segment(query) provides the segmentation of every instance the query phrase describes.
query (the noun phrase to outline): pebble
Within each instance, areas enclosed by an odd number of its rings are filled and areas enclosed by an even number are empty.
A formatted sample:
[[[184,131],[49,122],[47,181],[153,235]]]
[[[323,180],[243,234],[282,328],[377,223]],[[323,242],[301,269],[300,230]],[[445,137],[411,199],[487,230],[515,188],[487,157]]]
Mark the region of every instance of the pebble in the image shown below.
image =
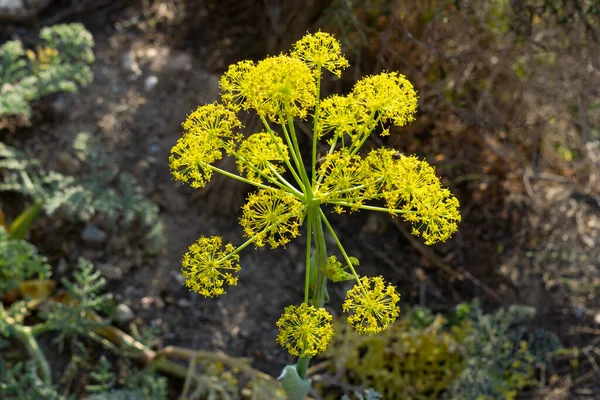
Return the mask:
[[[144,86],[145,91],[148,92],[152,91],[156,86],[158,82],[158,78],[154,75],[150,75],[145,79]]]
[[[125,304],[121,303],[123,304],[119,304],[116,311],[115,316],[116,321],[122,324],[124,324],[133,320],[135,316],[133,312],[130,307]]]
[[[181,308],[189,308],[191,304],[192,303],[188,300],[184,298],[182,298],[177,301],[177,305]]]
[[[66,152],[62,152],[57,155],[56,159],[58,164],[58,168],[59,172],[65,173],[70,175],[74,175],[80,168],[81,164],[77,159]]]
[[[112,280],[117,281],[122,279],[123,277],[123,272],[119,267],[108,264],[98,264],[96,268],[97,268],[104,277],[108,280]]]
[[[133,50],[130,50],[124,54],[122,60],[121,64],[123,69],[127,72],[132,73],[137,76],[140,76],[142,72],[136,60],[135,54]]]
[[[108,235],[102,230],[96,226],[89,223],[84,229],[81,235],[82,241],[90,243],[101,243],[105,241]]]

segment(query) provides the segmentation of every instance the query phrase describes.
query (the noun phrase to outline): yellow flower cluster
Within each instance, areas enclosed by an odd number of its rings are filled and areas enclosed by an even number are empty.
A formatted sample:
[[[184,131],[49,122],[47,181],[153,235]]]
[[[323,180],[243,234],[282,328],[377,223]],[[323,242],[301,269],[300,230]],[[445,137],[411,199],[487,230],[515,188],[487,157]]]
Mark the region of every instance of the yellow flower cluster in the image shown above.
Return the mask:
[[[385,283],[382,277],[362,277],[359,282],[352,289],[347,292],[345,301],[342,307],[344,312],[350,312],[351,314],[348,318],[348,322],[357,332],[371,335],[379,332],[385,329],[396,320],[400,312],[400,308],[395,304],[399,302],[400,297],[396,292],[395,287]]]
[[[458,200],[442,185],[432,166],[416,157],[400,154],[392,149],[360,150],[372,133],[389,134],[389,125],[402,126],[413,120],[417,105],[417,95],[411,83],[402,74],[387,72],[361,78],[347,96],[334,95],[320,100],[320,79],[324,69],[339,77],[348,64],[341,51],[340,43],[330,34],[319,32],[307,35],[295,44],[292,51],[256,62],[245,60],[229,67],[220,80],[221,101],[198,107],[183,123],[184,134],[172,148],[169,162],[173,178],[197,188],[205,186],[216,172],[254,186],[257,190],[248,196],[239,221],[247,240],[239,246],[223,245],[220,237],[200,238],[183,257],[182,268],[187,287],[207,297],[223,295],[225,285],[236,285],[240,251],[249,245],[279,247],[300,235],[301,226],[307,221],[307,237],[305,298],[301,306],[288,306],[277,324],[279,328],[278,342],[293,355],[308,358],[324,350],[334,334],[329,313],[322,308],[326,296],[324,286],[328,280],[335,282],[352,279],[357,282],[347,295],[342,309],[349,314],[348,321],[359,333],[373,334],[384,329],[398,317],[400,297],[393,286],[384,282],[381,277],[359,277],[355,270],[359,261],[347,255],[321,207],[325,204],[332,206],[334,212],[366,210],[386,212],[394,216],[401,216],[413,225],[413,234],[423,237],[427,245],[446,240],[456,231],[460,218]],[[310,162],[304,161],[293,119],[313,117],[312,152]],[[242,110],[256,112],[263,125],[261,131],[244,137],[239,132],[242,125],[236,114]],[[326,255],[324,225],[328,229],[344,257],[343,262]],[[237,173],[224,170],[215,165],[225,154],[236,159]],[[330,150],[319,153],[317,142],[325,137]]]
[[[255,246],[263,246],[266,241],[272,248],[287,244],[290,239],[298,236],[304,208],[302,202],[292,195],[280,190],[272,189],[270,190],[261,190],[250,195],[247,202],[243,207],[243,213],[240,219],[240,224],[244,229],[245,235],[254,240]]]
[[[183,256],[182,263],[182,272],[185,279],[186,277],[186,286],[195,291],[207,297],[211,297],[218,296],[225,293],[223,288],[224,284],[233,285],[237,285],[238,278],[232,274],[237,273],[241,268],[239,264],[239,256],[234,253],[235,247],[228,243],[223,250],[221,237],[201,237],[190,247],[188,252]]]
[[[299,306],[290,306],[286,307],[283,314],[276,324],[279,329],[277,340],[280,345],[287,349],[290,354],[294,356],[305,357],[312,357],[324,351],[334,335],[332,323],[332,315],[327,312],[324,308],[317,308],[313,306],[303,303]]]
[[[285,161],[289,161],[289,157],[287,147],[279,136],[273,136],[265,132],[262,132],[251,135],[241,143],[238,153],[240,157],[236,160],[239,172],[251,180],[259,183],[263,182],[263,176],[274,178],[278,174],[285,173],[285,168],[280,164]]]

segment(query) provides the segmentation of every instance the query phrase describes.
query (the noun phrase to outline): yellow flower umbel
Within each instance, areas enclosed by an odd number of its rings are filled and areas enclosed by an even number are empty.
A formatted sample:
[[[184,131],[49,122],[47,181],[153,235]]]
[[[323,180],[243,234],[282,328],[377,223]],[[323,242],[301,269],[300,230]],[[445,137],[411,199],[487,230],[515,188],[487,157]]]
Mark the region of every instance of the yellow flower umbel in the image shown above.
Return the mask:
[[[362,147],[374,131],[387,136],[391,125],[402,126],[413,120],[417,105],[417,95],[411,83],[400,73],[386,72],[360,79],[347,96],[333,95],[321,100],[320,85],[323,70],[327,70],[339,77],[348,64],[341,51],[340,43],[328,33],[307,34],[295,44],[291,53],[278,55],[256,62],[246,60],[229,67],[220,80],[221,101],[197,108],[184,122],[184,135],[171,150],[170,165],[173,177],[194,187],[204,187],[215,172],[246,183],[257,189],[248,196],[239,221],[246,241],[236,247],[230,244],[223,247],[221,238],[200,238],[185,255],[182,262],[186,286],[208,297],[224,294],[224,285],[236,285],[239,252],[250,245],[275,247],[284,246],[303,231],[306,235],[304,300],[301,305],[287,307],[277,325],[279,329],[278,342],[299,359],[293,373],[285,374],[284,385],[289,395],[301,400],[308,389],[307,381],[303,381],[310,358],[324,350],[332,337],[331,315],[322,308],[327,300],[327,283],[354,279],[356,285],[347,294],[342,310],[349,313],[348,322],[360,333],[373,334],[384,329],[398,317],[400,297],[393,286],[384,282],[382,277],[360,277],[356,271],[359,261],[348,255],[326,215],[326,209],[335,212],[369,210],[401,217],[413,226],[413,234],[423,237],[427,245],[447,240],[456,230],[460,219],[458,200],[442,185],[433,168],[425,161],[389,148],[366,150]],[[242,110],[254,112],[263,124],[261,131],[244,138],[237,132],[241,125],[236,113]],[[301,150],[295,124],[295,118],[312,120],[310,160],[305,160],[306,152]],[[238,173],[227,171],[214,165],[226,155],[235,159]],[[330,234],[343,258],[328,256],[325,230]]]
[[[396,292],[395,287],[391,285],[386,285],[382,277],[377,277],[369,278],[364,276],[353,288],[347,292],[345,301],[342,307],[343,311],[352,313],[348,318],[348,322],[357,332],[371,335],[380,332],[396,320],[401,309],[395,304],[399,302],[400,297]]]
[[[276,189],[271,190],[262,190],[249,196],[247,202],[243,207],[243,213],[240,223],[244,230],[246,236],[254,240],[255,246],[263,246],[266,241],[273,248],[287,244],[291,238],[298,237],[303,210],[303,203],[292,195]]]
[[[182,259],[182,270],[184,278],[186,278],[186,286],[195,291],[207,297],[217,296],[225,293],[223,288],[224,284],[233,285],[237,285],[238,278],[232,274],[239,272],[241,268],[239,265],[239,256],[234,253],[235,247],[228,243],[223,250],[221,237],[210,237],[212,238],[201,237],[197,242],[192,245]]]
[[[332,316],[323,308],[317,308],[303,303],[299,306],[289,306],[285,308],[284,313],[276,324],[280,331],[277,337],[278,343],[287,349],[290,354],[294,356],[305,357],[312,357],[324,351],[334,335],[332,324]]]

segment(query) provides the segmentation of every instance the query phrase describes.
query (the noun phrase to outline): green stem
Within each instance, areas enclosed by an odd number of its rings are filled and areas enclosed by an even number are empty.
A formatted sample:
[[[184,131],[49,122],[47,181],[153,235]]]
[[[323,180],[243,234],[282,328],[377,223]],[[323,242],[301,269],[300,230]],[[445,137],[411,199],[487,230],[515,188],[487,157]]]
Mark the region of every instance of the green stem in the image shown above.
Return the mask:
[[[305,189],[302,181],[293,167],[290,162],[287,156],[279,146],[278,142],[275,137],[275,132],[271,128],[266,120],[264,116],[260,116],[261,120],[266,129],[267,130],[281,155],[288,168],[288,169],[293,176],[296,181],[301,188]],[[289,152],[293,151],[291,148]]]
[[[245,165],[264,178],[268,181],[278,186],[282,189],[297,196],[299,196],[294,193],[302,193],[287,181],[281,182],[266,174],[249,162],[243,157],[234,151],[232,149],[229,153],[240,161],[242,161]],[[243,177],[224,170],[209,164],[203,163],[205,165],[211,168],[212,170],[229,177],[237,180],[243,182],[265,189],[266,188],[273,188]]]
[[[306,372],[310,363],[310,357],[299,357],[297,363],[296,362],[296,367],[298,374],[302,379],[306,379]]]
[[[302,173],[304,167],[295,148],[294,144],[286,127],[284,123],[281,124],[283,134],[289,149],[289,151],[295,164],[300,178],[302,183],[302,185],[307,192],[310,188],[310,186],[306,186],[308,182]]]
[[[299,146],[295,129],[293,118],[288,114],[288,121],[289,133],[300,164],[299,169],[301,177],[304,179],[307,190],[310,190],[311,186],[306,169],[303,162]]]
[[[309,305],[310,275],[311,277],[311,251],[312,229],[312,218],[308,218],[307,223],[307,233],[306,256],[305,279],[304,298],[304,302]]]
[[[335,232],[326,217],[322,210],[319,207],[320,217],[323,222],[324,222],[335,241],[349,267],[357,282],[360,284],[360,280],[345,250]]]
[[[13,327],[16,338],[22,342],[26,347],[29,354],[32,358],[36,360],[40,368],[39,374],[41,379],[46,383],[51,383],[52,378],[50,366],[44,354],[40,348],[34,336],[30,327],[23,326],[16,324]]]
[[[320,65],[317,71],[319,79],[317,81],[317,88],[316,97],[315,112],[313,120],[313,126],[312,161],[312,169],[311,174],[312,178],[311,182],[315,182],[316,174],[317,145],[318,139],[317,129],[318,127],[319,110],[320,100],[321,68]]]

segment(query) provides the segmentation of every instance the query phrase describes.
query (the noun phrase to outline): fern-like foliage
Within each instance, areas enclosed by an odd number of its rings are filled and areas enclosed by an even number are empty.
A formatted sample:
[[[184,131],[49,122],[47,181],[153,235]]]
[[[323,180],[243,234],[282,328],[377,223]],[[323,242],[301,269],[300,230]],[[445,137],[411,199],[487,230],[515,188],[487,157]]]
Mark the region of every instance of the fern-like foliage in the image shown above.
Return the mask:
[[[60,344],[68,337],[72,337],[78,334],[92,335],[94,329],[108,324],[109,320],[100,320],[94,316],[98,313],[112,313],[114,303],[111,294],[102,293],[106,283],[100,272],[95,270],[92,264],[87,260],[79,259],[78,270],[73,275],[74,281],[64,279],[62,280],[66,293],[62,302],[56,301],[46,317],[48,323],[59,331],[56,339]]]
[[[89,393],[93,394],[106,392],[110,390],[115,386],[116,380],[115,376],[113,372],[111,372],[111,363],[105,358],[107,357],[102,356],[98,364],[97,371],[90,372],[90,376],[95,382],[94,384],[90,384],[85,386],[85,390]]]
[[[4,400],[69,400],[72,398],[67,398],[58,393],[56,386],[44,382],[37,374],[37,366],[35,362],[31,361],[24,363],[20,363],[10,366],[0,358],[0,398]]]
[[[87,133],[80,133],[74,143],[75,155],[84,163],[83,173],[76,177],[68,176],[52,171],[48,172],[41,167],[39,160],[28,156],[22,151],[0,143],[0,176],[4,176],[4,182],[0,182],[0,191],[11,191],[18,192],[43,204],[44,211],[50,215],[60,212],[72,220],[87,221],[98,214],[103,216],[111,225],[119,223],[126,229],[136,228],[141,232],[146,250],[149,254],[155,254],[161,251],[165,244],[163,226],[158,216],[158,206],[145,198],[142,189],[131,175],[117,170],[114,158],[110,156],[97,140]]]
[[[8,235],[4,228],[0,225],[0,295],[8,292],[16,288],[20,282],[30,279],[47,279],[51,274],[51,270],[44,257],[39,255],[36,247],[23,240],[10,240]]]
[[[472,325],[472,331],[463,342],[466,365],[459,378],[452,383],[449,392],[452,398],[458,398],[468,400],[513,399],[521,388],[534,383],[531,379],[537,364],[549,361],[548,354],[556,351],[560,344],[555,335],[545,331],[534,332],[528,341],[526,328],[515,325],[533,318],[536,309],[522,306],[512,306],[506,309],[501,309],[493,314],[484,314],[478,302],[459,306],[459,319],[468,320]]]
[[[80,24],[74,23],[43,28],[40,34],[41,42],[36,51],[30,50],[25,51],[20,41],[9,41],[0,46],[0,116],[16,116],[20,115],[30,117],[31,113],[30,102],[49,94],[59,92],[75,92],[79,86],[86,86],[93,80],[93,74],[89,66],[94,60],[92,49],[94,44],[92,35]]]

